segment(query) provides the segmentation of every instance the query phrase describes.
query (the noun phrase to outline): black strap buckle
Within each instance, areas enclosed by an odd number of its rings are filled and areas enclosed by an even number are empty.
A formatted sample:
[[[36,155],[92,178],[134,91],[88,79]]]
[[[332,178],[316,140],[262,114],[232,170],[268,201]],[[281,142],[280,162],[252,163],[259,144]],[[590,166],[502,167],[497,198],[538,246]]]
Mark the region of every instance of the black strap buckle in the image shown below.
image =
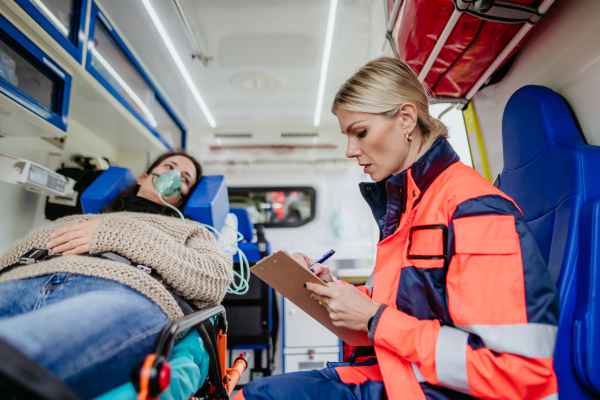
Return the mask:
[[[407,250],[407,259],[428,260],[447,259],[448,228],[444,225],[422,225],[420,226],[415,226],[410,229],[409,236],[409,242]],[[436,230],[441,228],[443,239],[443,255],[411,255],[410,252],[412,244],[412,237],[413,231],[428,230]]]

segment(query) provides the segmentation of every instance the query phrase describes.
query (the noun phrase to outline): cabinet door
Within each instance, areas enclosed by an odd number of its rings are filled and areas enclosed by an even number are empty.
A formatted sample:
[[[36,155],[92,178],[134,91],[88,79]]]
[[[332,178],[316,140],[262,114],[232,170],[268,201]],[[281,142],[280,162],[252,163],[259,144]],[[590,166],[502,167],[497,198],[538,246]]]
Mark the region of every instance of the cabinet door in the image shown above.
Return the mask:
[[[285,319],[284,328],[285,340],[284,344],[286,348],[291,347],[306,347],[311,348],[325,346],[339,346],[339,341],[338,337],[288,300],[285,298],[284,305]]]
[[[325,368],[328,362],[339,362],[339,353],[328,353],[322,354],[314,353],[312,360],[307,350],[307,354],[289,355],[284,355],[285,373],[298,371],[302,371]]]

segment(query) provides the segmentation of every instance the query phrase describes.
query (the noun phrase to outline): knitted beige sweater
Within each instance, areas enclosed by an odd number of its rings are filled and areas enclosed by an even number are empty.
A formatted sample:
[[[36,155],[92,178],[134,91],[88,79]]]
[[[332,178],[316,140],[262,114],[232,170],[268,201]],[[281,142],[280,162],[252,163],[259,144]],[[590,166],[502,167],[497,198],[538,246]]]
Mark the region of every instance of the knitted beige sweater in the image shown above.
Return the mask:
[[[92,276],[117,281],[134,289],[146,296],[161,308],[171,320],[178,318],[183,315],[169,290],[203,308],[217,305],[221,302],[232,279],[232,258],[221,252],[212,233],[194,221],[183,221],[178,218],[144,213],[118,212],[119,213],[75,215],[62,218],[33,232],[15,243],[7,253],[0,258],[0,270],[18,261],[19,257],[34,247],[44,248],[51,239],[52,232],[66,225],[98,218],[102,220],[93,232],[89,253],[114,252],[134,262],[154,269],[153,277],[135,267],[109,260],[75,255],[59,257],[27,266],[22,266],[0,275],[0,282],[30,278],[60,272]]]

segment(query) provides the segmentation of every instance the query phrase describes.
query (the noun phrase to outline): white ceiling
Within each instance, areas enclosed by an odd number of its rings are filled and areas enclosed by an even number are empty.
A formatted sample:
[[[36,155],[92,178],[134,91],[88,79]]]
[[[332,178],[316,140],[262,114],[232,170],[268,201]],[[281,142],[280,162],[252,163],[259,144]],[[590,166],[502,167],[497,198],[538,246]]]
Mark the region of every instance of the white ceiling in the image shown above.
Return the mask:
[[[213,58],[208,67],[203,67],[200,61],[191,59],[192,50],[171,0],[150,0],[204,99],[220,130],[228,126],[242,126],[253,127],[281,125],[305,126],[312,129],[329,6],[329,0],[180,0],[196,38],[205,53]],[[140,0],[98,0],[99,4],[174,106],[190,130],[209,130],[209,126],[169,54]],[[358,68],[368,60],[379,55],[383,44],[385,25],[382,0],[339,0],[321,122],[321,126],[337,131],[337,122],[329,111],[332,99],[340,85]],[[250,93],[236,90],[232,84],[235,78],[247,73],[268,74],[276,79],[271,82],[277,89],[267,93]],[[246,86],[269,84],[268,81],[244,81]]]

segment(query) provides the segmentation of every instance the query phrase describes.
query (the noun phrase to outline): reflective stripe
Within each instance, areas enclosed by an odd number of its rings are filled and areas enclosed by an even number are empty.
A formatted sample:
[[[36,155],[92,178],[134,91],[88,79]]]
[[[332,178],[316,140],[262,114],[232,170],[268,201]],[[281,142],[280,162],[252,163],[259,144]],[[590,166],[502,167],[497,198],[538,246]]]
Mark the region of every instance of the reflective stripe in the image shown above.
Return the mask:
[[[425,379],[418,368],[416,364],[412,363],[411,364],[416,377],[417,381],[421,383],[426,381]]]
[[[370,295],[372,295],[372,291],[374,279],[374,271],[373,271],[367,281],[364,286],[366,287]]]
[[[539,400],[558,400],[559,398],[557,393],[555,394],[553,394],[545,397]]]
[[[446,326],[442,326],[439,332],[436,347],[435,361],[437,378],[440,385],[470,395],[470,391],[468,381],[466,357],[467,345],[469,334],[461,330]]]
[[[487,325],[455,326],[458,328],[479,336],[487,348],[496,352],[513,354],[530,358],[553,358],[557,332],[557,326],[547,324],[533,323],[527,324],[505,325],[495,326]]]

